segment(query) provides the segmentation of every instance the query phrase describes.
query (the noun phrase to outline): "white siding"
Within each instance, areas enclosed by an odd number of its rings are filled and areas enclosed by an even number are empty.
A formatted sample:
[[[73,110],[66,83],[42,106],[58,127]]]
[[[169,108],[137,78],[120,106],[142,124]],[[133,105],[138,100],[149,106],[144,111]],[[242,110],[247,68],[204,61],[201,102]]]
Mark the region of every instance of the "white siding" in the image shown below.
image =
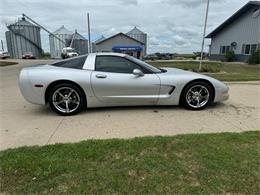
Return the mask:
[[[119,36],[114,37],[103,42],[97,44],[95,47],[96,52],[107,52],[112,51],[112,47],[115,46],[143,46],[142,44],[138,42],[128,38],[127,37],[122,35],[117,35]]]
[[[212,39],[211,45],[211,49],[210,53],[213,54],[220,54],[220,46],[227,46],[231,44],[232,42],[236,42],[237,44],[237,48],[233,51],[237,54],[241,54],[242,50],[242,45],[245,44],[258,44],[260,41],[260,16],[253,18],[252,15],[254,9],[253,9],[251,10],[250,10],[235,21],[227,27],[225,28],[214,37]]]

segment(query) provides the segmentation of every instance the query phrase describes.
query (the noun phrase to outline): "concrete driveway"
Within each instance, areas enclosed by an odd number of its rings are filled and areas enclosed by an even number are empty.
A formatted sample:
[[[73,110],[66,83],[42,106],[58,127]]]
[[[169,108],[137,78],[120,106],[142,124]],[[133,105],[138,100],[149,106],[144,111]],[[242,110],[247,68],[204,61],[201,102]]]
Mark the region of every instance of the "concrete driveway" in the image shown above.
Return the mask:
[[[260,82],[236,84],[229,84],[230,88],[230,99],[226,102],[218,104],[208,109],[201,111],[189,111],[179,107],[137,107],[115,108],[106,108],[90,109],[75,116],[67,117],[58,116],[50,111],[48,107],[29,104],[22,97],[18,88],[18,77],[20,69],[30,64],[39,63],[48,63],[44,60],[19,60],[19,65],[4,67],[0,67],[1,79],[0,90],[1,104],[0,115],[1,120],[0,135],[0,150],[27,145],[41,145],[65,142],[74,142],[89,139],[126,138],[141,136],[158,135],[172,135],[188,133],[229,132],[237,132],[260,129]]]

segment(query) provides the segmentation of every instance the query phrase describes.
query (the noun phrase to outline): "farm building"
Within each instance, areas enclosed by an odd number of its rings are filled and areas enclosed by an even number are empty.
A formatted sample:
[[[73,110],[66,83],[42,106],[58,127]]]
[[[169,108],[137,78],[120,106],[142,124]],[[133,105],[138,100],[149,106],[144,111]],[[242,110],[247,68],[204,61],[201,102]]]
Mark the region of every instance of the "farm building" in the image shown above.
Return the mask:
[[[146,56],[147,38],[147,34],[144,33],[135,27],[134,29],[129,32],[125,34],[123,33],[119,33],[107,38],[102,37],[96,41],[94,42],[95,46],[95,52],[115,52],[124,53],[133,56],[137,58],[142,58],[145,54]]]
[[[79,55],[87,54],[88,52],[88,40],[76,31],[74,32],[76,33],[74,33],[64,40],[66,41],[66,46],[69,46],[75,49]]]
[[[53,32],[53,34],[59,38],[58,40],[56,37],[55,37],[51,34],[49,35],[50,49],[51,57],[54,58],[61,58],[62,49],[65,47],[69,47],[70,46],[76,50],[80,55],[88,53],[88,40],[76,31],[74,33],[68,30],[62,25],[60,28]],[[62,43],[59,39],[61,39],[63,41]],[[72,46],[71,44],[72,42]]]
[[[66,48],[65,42],[67,38],[68,40],[73,33],[64,27],[64,25],[63,24],[60,28],[53,32],[53,34],[59,38],[64,41],[64,43],[59,40],[56,38],[51,34],[49,36],[50,49],[50,53],[52,58],[60,58],[61,56],[62,50],[65,46]]]
[[[41,47],[41,43],[40,28],[26,20],[23,16],[21,20],[20,18],[16,23],[8,25],[7,27],[8,31],[7,30],[5,34],[6,36],[7,48],[9,53],[10,53],[11,58],[22,58],[22,55],[26,53],[31,52],[36,57],[40,57],[43,51]]]
[[[235,61],[246,61],[251,54],[258,48],[260,48],[260,1],[250,1],[240,9],[224,22],[209,34],[205,38],[211,38],[211,43],[209,51],[209,58],[212,60],[224,60],[226,52],[233,50],[235,54]]]

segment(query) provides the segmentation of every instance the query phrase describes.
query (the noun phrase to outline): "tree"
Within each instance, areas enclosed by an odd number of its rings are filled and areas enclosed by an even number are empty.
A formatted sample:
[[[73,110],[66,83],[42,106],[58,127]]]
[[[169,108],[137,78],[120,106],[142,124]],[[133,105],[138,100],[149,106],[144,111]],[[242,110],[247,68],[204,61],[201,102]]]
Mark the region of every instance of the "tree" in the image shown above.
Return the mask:
[[[226,51],[225,58],[227,62],[233,62],[235,59],[235,55],[234,51],[228,51],[227,53]]]

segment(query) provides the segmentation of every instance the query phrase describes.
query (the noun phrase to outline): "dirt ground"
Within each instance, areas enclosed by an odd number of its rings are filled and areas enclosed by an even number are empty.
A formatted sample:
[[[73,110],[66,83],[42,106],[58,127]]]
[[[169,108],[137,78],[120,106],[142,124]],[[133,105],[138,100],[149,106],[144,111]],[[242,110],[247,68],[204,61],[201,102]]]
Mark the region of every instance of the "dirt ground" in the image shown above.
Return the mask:
[[[142,136],[165,135],[172,135],[190,133],[231,132],[238,132],[252,130],[260,130],[260,82],[244,83],[229,83],[230,91],[230,99],[224,103],[220,103],[203,111],[189,111],[179,107],[139,107],[107,108],[89,109],[75,116],[63,117],[57,115],[50,111],[49,107],[34,105],[26,102],[20,93],[18,86],[18,77],[20,69],[31,64],[47,63],[49,61],[43,60],[19,60],[19,64],[14,66],[0,67],[1,80],[0,89],[0,125],[0,150],[27,145],[41,145],[68,142],[74,142],[89,139],[124,138],[128,138]]]

